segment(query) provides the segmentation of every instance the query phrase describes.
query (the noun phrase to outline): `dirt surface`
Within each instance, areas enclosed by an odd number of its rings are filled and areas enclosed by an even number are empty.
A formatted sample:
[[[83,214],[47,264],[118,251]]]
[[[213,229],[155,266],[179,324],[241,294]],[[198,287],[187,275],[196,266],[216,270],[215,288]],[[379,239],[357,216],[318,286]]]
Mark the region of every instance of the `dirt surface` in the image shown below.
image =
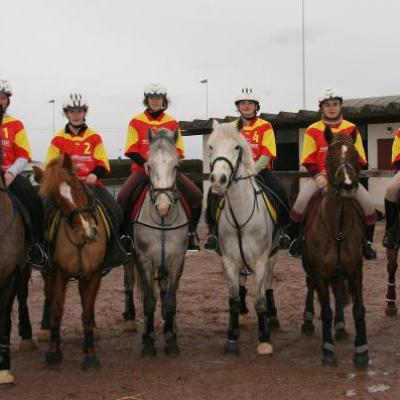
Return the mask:
[[[180,285],[177,322],[181,354],[176,360],[164,356],[160,312],[157,313],[157,358],[140,358],[142,322],[140,300],[135,294],[138,313],[138,332],[131,334],[124,333],[122,315],[124,301],[121,269],[116,269],[103,280],[96,307],[96,317],[100,338],[96,345],[102,367],[99,371],[81,372],[82,344],[81,311],[76,282],[70,282],[62,328],[64,360],[61,366],[52,369],[45,364],[46,343],[38,343],[38,349],[29,353],[20,353],[17,348],[16,311],[14,317],[12,362],[16,385],[0,387],[0,400],[66,399],[104,399],[108,400],[169,399],[340,399],[348,397],[359,399],[400,399],[400,393],[400,321],[385,316],[386,264],[384,248],[380,247],[383,225],[377,227],[376,242],[379,254],[379,261],[365,264],[364,292],[371,363],[368,372],[355,372],[352,365],[353,343],[354,334],[351,308],[345,309],[351,339],[337,344],[338,368],[320,367],[320,321],[316,319],[316,331],[313,337],[303,337],[300,332],[305,293],[304,274],[299,260],[291,259],[281,251],[275,270],[275,292],[281,328],[272,334],[273,356],[257,356],[257,322],[252,302],[253,282],[251,277],[248,282],[250,312],[247,324],[241,331],[241,353],[239,357],[223,355],[228,316],[228,296],[218,256],[207,251],[187,256],[185,269]],[[38,331],[43,297],[43,284],[39,274],[34,271],[30,287],[30,309],[35,338]]]

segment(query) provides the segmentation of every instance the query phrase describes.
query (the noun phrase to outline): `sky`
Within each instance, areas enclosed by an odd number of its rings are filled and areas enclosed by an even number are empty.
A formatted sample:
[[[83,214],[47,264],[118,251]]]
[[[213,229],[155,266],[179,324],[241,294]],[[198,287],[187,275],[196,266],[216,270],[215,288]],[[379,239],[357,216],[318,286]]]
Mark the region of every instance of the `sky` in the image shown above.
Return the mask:
[[[188,120],[235,115],[234,99],[243,87],[251,87],[261,98],[261,112],[297,111],[302,108],[302,0],[150,0],[146,1],[130,0],[0,0],[2,15],[0,26],[0,79],[9,79],[15,92],[8,112],[23,121],[27,130],[35,160],[43,160],[53,133],[53,105],[48,100],[55,99],[55,123],[57,131],[66,124],[61,107],[64,98],[71,92],[80,92],[87,98],[90,106],[87,123],[101,133],[110,157],[115,158],[123,154],[128,121],[142,110],[143,88],[148,81],[159,80],[167,86],[171,104],[167,112],[179,120]],[[333,86],[339,89],[346,99],[400,94],[400,0],[304,0],[306,108],[316,110],[318,93],[325,87]],[[188,158],[202,158],[201,137],[184,138]],[[208,98],[205,85],[199,82],[208,79]]]

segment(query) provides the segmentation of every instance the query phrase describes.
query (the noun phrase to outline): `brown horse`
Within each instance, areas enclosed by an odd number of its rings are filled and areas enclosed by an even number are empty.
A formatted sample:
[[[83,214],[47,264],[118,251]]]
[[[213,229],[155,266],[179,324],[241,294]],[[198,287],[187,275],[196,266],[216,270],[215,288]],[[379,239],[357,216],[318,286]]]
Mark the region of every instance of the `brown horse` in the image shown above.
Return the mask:
[[[346,304],[348,292],[352,294],[353,306],[353,311],[356,333],[355,342],[354,365],[359,368],[366,368],[369,361],[365,319],[365,311],[362,294],[362,262],[363,258],[362,249],[364,238],[363,215],[353,198],[358,186],[359,166],[359,157],[354,145],[355,136],[339,134],[333,135],[328,127],[325,131],[325,137],[329,145],[327,150],[326,167],[328,178],[328,186],[326,191],[319,195],[320,199],[318,205],[311,212],[312,206],[308,214],[304,230],[303,255],[303,267],[312,280],[318,294],[321,308],[322,332],[322,365],[336,365],[336,360],[332,335],[332,314],[329,291],[331,287],[337,301],[342,305]]]
[[[30,275],[30,268],[26,263],[25,257],[26,249],[26,240],[23,220],[10,193],[5,185],[3,174],[0,172],[0,284],[0,384],[14,383],[14,378],[10,370],[10,347],[11,315],[12,307],[15,296],[18,296],[19,306],[19,333],[23,340],[20,345],[20,347],[25,345],[26,349],[33,348],[34,345],[31,339],[32,333],[26,301],[28,293],[28,282]]]
[[[82,318],[84,334],[84,360],[81,369],[99,368],[100,364],[94,351],[94,338],[95,316],[94,312],[95,300],[100,286],[102,267],[105,257],[107,241],[107,228],[87,188],[75,175],[71,158],[67,154],[53,160],[49,163],[44,172],[39,169],[35,169],[35,173],[41,182],[40,195],[51,202],[55,202],[56,206],[49,218],[49,226],[55,218],[59,218],[58,228],[51,241],[50,251],[51,273],[45,275],[45,293],[46,303],[49,308],[50,330],[50,342],[46,360],[50,364],[57,364],[61,363],[63,356],[60,346],[60,329],[67,284],[70,279],[75,277],[78,281],[82,307]]]

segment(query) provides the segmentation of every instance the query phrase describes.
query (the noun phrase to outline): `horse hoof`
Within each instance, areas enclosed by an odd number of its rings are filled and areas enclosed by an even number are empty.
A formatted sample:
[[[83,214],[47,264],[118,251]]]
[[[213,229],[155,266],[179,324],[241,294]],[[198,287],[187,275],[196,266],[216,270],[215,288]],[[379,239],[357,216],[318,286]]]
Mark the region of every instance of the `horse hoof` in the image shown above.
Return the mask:
[[[367,351],[363,353],[355,353],[353,357],[353,363],[355,368],[359,370],[365,370],[368,366],[369,362],[369,358],[368,351]]]
[[[332,353],[328,353],[330,354],[324,354],[321,361],[322,366],[335,367],[337,367],[337,360],[334,354]]]
[[[398,311],[396,305],[393,303],[388,303],[385,309],[385,312],[386,316],[392,317],[396,317],[398,313]]]
[[[308,321],[305,321],[302,326],[301,329],[301,331],[302,335],[307,336],[311,336],[314,334],[315,328],[312,322]]]
[[[248,317],[247,319],[247,314],[239,314],[239,326],[242,327],[247,325]]]
[[[157,353],[157,351],[156,347],[147,345],[146,345],[142,347],[141,356],[144,357],[156,357]]]
[[[277,316],[273,316],[268,318],[268,325],[270,329],[270,330],[275,331],[279,329],[280,328],[280,324],[279,320]]]
[[[14,377],[10,371],[11,370],[4,370],[0,371],[0,385],[3,384],[14,384],[15,380],[14,381]]]
[[[349,335],[347,331],[344,328],[336,330],[335,335],[335,340],[339,341],[343,341],[348,339],[349,337]]]
[[[24,339],[20,341],[19,346],[19,350],[22,352],[27,352],[33,350],[35,350],[37,347],[35,343],[32,339]]]
[[[225,346],[224,350],[225,354],[230,354],[238,356],[240,353],[239,342],[237,341],[232,341],[228,340],[225,345]]]
[[[92,355],[90,356],[85,356],[84,360],[81,367],[83,371],[94,370],[99,370],[101,365],[96,355]]]
[[[41,329],[38,333],[37,338],[38,342],[49,342],[50,340],[50,330],[48,329]]]
[[[133,333],[137,331],[137,325],[135,320],[127,320],[123,322],[125,323],[124,324],[123,331],[128,333]]]
[[[169,357],[178,357],[180,353],[180,351],[179,347],[177,343],[170,343],[165,345],[164,350],[165,355]]]
[[[271,344],[266,342],[262,342],[264,343],[260,343],[257,347],[257,354],[262,355],[268,355],[273,353],[273,348]]]
[[[62,362],[63,358],[63,354],[62,351],[48,351],[46,355],[46,360],[47,364],[52,365],[58,365]]]

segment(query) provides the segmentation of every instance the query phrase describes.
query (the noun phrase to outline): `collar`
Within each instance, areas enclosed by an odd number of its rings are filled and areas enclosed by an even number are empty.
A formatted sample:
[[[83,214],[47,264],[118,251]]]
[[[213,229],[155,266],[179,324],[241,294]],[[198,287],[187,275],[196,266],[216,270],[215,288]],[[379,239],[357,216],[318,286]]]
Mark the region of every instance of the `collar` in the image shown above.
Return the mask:
[[[165,114],[164,115],[164,110],[153,111],[148,108],[147,108],[144,113],[145,113],[149,120],[156,120],[160,121],[163,117]]]
[[[88,129],[88,127],[85,123],[81,124],[78,128],[78,132],[77,134],[72,131],[68,122],[65,127],[65,132],[71,135],[79,135]]]

